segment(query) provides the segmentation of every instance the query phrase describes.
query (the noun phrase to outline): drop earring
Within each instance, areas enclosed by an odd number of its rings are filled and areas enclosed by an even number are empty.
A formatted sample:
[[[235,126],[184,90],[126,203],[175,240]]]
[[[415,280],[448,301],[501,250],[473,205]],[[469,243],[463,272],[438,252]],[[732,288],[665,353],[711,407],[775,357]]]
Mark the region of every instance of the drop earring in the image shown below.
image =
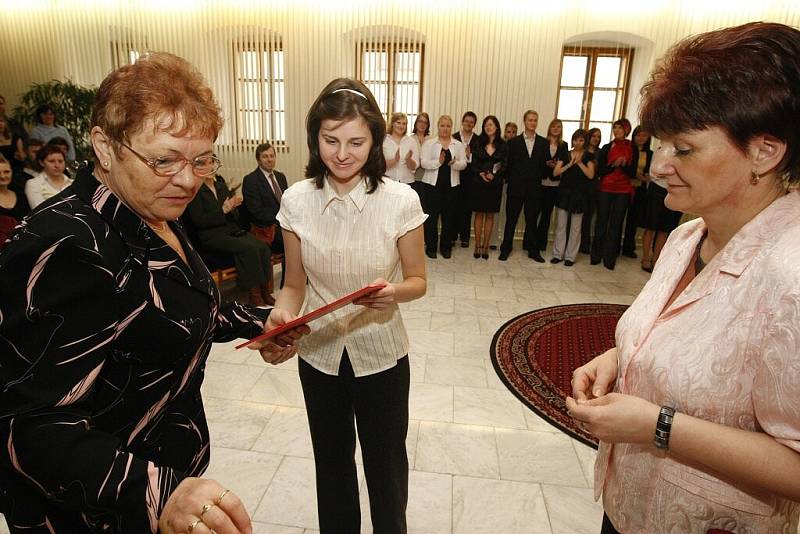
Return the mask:
[[[751,170],[751,175],[750,184],[754,186],[758,185],[758,184],[760,180],[760,176],[755,170]]]

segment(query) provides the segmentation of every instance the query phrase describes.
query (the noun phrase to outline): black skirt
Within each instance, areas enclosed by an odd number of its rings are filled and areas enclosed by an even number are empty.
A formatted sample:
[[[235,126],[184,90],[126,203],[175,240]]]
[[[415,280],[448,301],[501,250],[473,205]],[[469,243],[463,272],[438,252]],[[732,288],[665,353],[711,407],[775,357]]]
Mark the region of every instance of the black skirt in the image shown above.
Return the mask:
[[[665,204],[664,200],[668,194],[666,189],[653,183],[647,188],[644,205],[644,209],[639,226],[653,231],[660,232],[669,233],[679,225],[683,213],[669,209]]]

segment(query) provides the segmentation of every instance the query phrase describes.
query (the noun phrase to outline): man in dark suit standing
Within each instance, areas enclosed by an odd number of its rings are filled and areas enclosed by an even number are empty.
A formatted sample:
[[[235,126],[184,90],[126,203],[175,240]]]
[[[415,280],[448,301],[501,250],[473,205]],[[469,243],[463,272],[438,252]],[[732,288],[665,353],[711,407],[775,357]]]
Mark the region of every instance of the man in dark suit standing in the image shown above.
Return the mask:
[[[453,212],[454,220],[452,224],[454,231],[453,240],[460,238],[462,248],[468,247],[471,233],[472,210],[470,194],[470,189],[477,179],[478,173],[472,155],[479,147],[478,135],[473,132],[477,122],[477,115],[470,110],[463,114],[461,130],[452,136],[465,145],[465,151],[467,158],[467,167],[460,173],[460,184],[457,188],[457,194],[456,206]]]
[[[503,241],[500,248],[499,260],[506,261],[512,250],[514,235],[519,216],[524,207],[526,223],[523,240],[523,248],[528,250],[528,257],[539,263],[544,262],[536,244],[536,222],[540,210],[542,181],[549,153],[547,139],[535,133],[538,123],[538,112],[529,109],[524,115],[524,132],[508,142],[508,155],[506,219]]]
[[[261,143],[256,149],[255,154],[258,166],[254,171],[244,177],[242,189],[244,211],[251,224],[250,231],[256,237],[270,246],[273,253],[284,253],[282,234],[276,218],[283,193],[288,187],[286,176],[282,173],[275,170],[277,157],[275,149],[268,143]],[[274,299],[271,295],[273,288],[272,276],[270,276],[266,287],[270,293],[265,301],[268,305],[274,305]],[[284,263],[282,272],[286,272]],[[284,283],[281,279],[281,288]]]

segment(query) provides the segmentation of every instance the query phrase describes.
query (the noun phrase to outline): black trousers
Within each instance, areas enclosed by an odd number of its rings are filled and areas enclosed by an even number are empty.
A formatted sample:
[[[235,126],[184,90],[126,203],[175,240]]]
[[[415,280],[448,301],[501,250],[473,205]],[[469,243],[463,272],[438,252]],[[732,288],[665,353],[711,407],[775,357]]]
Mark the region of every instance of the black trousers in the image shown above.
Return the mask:
[[[596,188],[592,188],[586,195],[586,202],[584,211],[584,215],[582,219],[580,252],[588,254],[591,250],[592,242],[592,225],[595,214],[596,214],[597,200],[599,192]]]
[[[338,376],[331,376],[317,370],[303,360],[299,359],[299,370],[308,416],[314,453],[320,534],[351,534],[360,532],[361,517],[355,459],[356,436],[355,421],[361,446],[374,534],[403,534],[407,532],[406,511],[408,496],[408,463],[405,443],[408,426],[408,405],[410,380],[408,356],[399,359],[395,367],[373,375],[355,378],[346,350],[342,358]]]
[[[519,216],[524,207],[526,223],[523,238],[523,248],[531,251],[535,251],[536,243],[536,221],[539,214],[541,198],[538,190],[536,193],[527,195],[526,197],[508,196],[506,203],[506,218],[503,241],[500,248],[501,253],[510,253],[513,248],[513,240]]]
[[[601,534],[620,534],[615,528],[606,514],[604,513],[601,529]]]
[[[433,186],[429,184],[424,184],[425,207],[428,217],[424,223],[424,238],[426,251],[435,253],[437,248],[442,251],[449,251],[454,237],[452,226],[455,203],[456,188]],[[441,235],[439,229],[439,222],[441,218]]]
[[[536,236],[536,242],[539,250],[543,251],[547,248],[549,230],[553,211],[558,198],[558,187],[542,186],[541,204]]]
[[[631,200],[627,212],[622,249],[623,253],[628,254],[634,253],[636,249],[636,244],[635,239],[643,211],[646,205],[646,197],[647,185],[643,184],[636,188],[634,196]]]
[[[630,197],[627,193],[614,193],[600,192],[598,198],[598,206],[593,245],[591,251],[591,261],[596,262],[602,260],[606,267],[614,268],[619,251],[623,225]]]
[[[461,180],[460,185],[456,187],[456,200],[454,212],[453,233],[452,239],[464,242],[469,243],[471,234],[472,211],[470,188],[473,180],[473,176],[465,171],[462,171],[460,176]]]

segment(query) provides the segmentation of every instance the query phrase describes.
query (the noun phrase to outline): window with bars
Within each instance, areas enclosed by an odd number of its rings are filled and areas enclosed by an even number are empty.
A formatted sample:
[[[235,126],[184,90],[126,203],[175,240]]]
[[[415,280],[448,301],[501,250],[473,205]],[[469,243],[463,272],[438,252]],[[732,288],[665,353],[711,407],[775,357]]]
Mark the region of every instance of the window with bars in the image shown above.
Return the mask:
[[[597,127],[602,131],[602,144],[610,142],[612,122],[620,118],[627,101],[627,88],[633,56],[633,49],[625,48],[605,48],[565,47],[563,53],[556,116],[563,121],[564,138],[569,139],[574,131],[579,128],[589,129]]]
[[[268,141],[278,148],[286,146],[286,121],[284,53],[280,39],[272,39],[263,42],[253,43],[235,43],[233,51],[235,90],[236,121],[237,137],[240,142],[257,144]]]
[[[358,77],[372,92],[388,122],[392,113],[402,112],[408,115],[409,130],[422,108],[423,73],[424,57],[424,44],[412,42],[401,43],[391,42],[361,42],[358,47],[357,63]]]
[[[132,39],[119,39],[111,41],[111,57],[113,70],[126,65],[131,65],[147,50],[146,41],[138,42]]]

